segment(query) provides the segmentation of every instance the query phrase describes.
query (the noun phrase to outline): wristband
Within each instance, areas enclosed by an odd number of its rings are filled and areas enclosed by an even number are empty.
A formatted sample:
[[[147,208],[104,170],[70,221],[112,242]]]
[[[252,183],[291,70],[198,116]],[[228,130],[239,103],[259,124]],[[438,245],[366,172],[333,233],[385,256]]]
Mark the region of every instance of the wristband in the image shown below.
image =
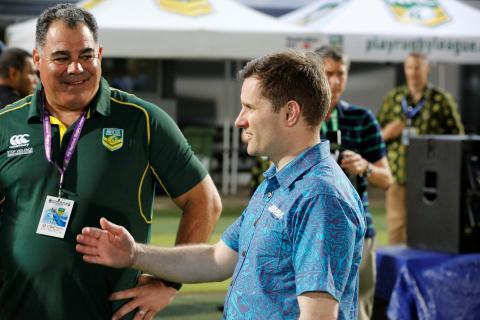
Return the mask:
[[[175,289],[178,291],[180,290],[183,285],[181,283],[165,280],[162,279],[161,281],[163,282],[165,286],[174,288]]]

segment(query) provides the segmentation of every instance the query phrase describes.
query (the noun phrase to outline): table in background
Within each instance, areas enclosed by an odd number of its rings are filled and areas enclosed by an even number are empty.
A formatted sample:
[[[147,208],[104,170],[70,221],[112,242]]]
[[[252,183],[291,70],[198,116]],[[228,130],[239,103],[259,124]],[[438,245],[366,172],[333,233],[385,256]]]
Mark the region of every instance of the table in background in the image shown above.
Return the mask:
[[[388,302],[388,317],[395,320],[412,319],[480,319],[480,254],[453,254],[414,249],[403,246],[391,246],[377,248],[377,271],[376,298]]]

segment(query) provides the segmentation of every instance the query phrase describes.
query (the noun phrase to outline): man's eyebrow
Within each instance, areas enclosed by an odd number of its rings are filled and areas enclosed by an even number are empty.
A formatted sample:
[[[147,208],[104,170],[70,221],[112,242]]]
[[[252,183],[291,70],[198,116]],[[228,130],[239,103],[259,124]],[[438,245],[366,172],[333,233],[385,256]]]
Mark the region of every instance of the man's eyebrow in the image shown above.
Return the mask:
[[[80,51],[80,54],[90,53],[95,52],[94,48],[92,48],[88,47],[90,48],[85,48]]]
[[[71,55],[70,51],[64,50],[57,50],[59,51],[55,51],[50,55],[55,56],[69,56]],[[95,51],[94,49],[89,47],[90,48],[85,48],[81,50],[80,49],[80,54],[91,53]]]
[[[65,50],[58,50],[60,51],[55,51],[50,55],[53,56],[70,56],[70,52]]]

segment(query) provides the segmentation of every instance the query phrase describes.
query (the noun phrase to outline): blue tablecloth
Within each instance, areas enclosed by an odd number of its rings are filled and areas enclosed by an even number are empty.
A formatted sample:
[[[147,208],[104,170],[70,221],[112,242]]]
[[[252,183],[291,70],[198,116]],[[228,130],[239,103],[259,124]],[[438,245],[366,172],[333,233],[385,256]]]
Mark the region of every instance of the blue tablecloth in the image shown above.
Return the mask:
[[[401,246],[378,248],[377,253],[377,277],[376,296],[384,300],[389,301],[387,314],[390,319],[400,320],[407,319],[480,319],[480,254],[452,254],[412,249]]]

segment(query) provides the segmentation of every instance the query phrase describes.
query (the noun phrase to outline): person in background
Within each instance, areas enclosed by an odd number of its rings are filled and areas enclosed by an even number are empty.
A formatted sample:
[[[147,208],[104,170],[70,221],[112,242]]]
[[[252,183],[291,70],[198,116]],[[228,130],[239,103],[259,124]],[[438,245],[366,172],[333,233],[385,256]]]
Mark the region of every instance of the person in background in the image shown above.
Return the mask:
[[[406,150],[411,136],[423,134],[463,134],[464,130],[456,104],[451,94],[430,84],[428,79],[430,70],[430,65],[425,55],[420,53],[410,53],[404,61],[404,68],[406,83],[394,89],[387,94],[377,116],[379,122],[382,128],[382,136],[387,145],[387,156],[394,178],[394,182],[386,194],[387,226],[389,244],[406,244]]]
[[[4,51],[6,50],[6,46],[3,41],[0,40],[0,54]]]
[[[320,63],[310,55],[294,51],[285,51],[267,55],[251,61],[241,70],[240,77],[243,81],[241,92],[241,110],[235,122],[236,126],[244,130],[248,154],[254,156],[266,156],[274,163],[265,174],[265,179],[256,190],[244,212],[223,234],[220,241],[214,245],[193,245],[176,248],[153,247],[136,243],[125,228],[101,218],[101,228],[86,227],[77,238],[77,248],[87,262],[117,267],[131,267],[150,272],[160,278],[189,283],[219,281],[232,277],[232,282],[225,300],[224,319],[355,319],[357,315],[358,270],[365,231],[365,218],[360,198],[336,162],[332,158],[328,141],[320,142],[319,129],[330,103],[330,89]]]
[[[150,319],[173,299],[181,285],[146,276],[130,269],[117,270],[86,264],[75,250],[76,235],[86,226],[96,223],[102,216],[127,227],[137,242],[148,242],[151,227],[155,184],[161,184],[182,212],[176,240],[177,244],[206,242],[221,212],[220,197],[208,173],[194,154],[173,120],[160,108],[133,95],[111,88],[101,74],[102,48],[98,42],[98,26],[92,14],[72,4],[59,4],[44,11],[37,20],[36,39],[33,60],[39,71],[41,83],[34,93],[4,108],[0,113],[0,202],[3,210],[0,216],[0,277],[3,283],[0,293],[0,319],[73,319],[86,320],[120,318]]]
[[[33,62],[31,54],[24,50],[19,48],[8,48],[0,54],[0,109],[24,97],[33,93],[38,82],[37,71],[36,67]]]
[[[333,154],[344,171],[350,178],[360,196],[366,216],[367,226],[360,268],[360,276],[358,318],[363,320],[370,319],[372,315],[376,273],[375,254],[374,246],[375,232],[372,216],[369,207],[367,188],[369,183],[386,190],[392,182],[392,177],[386,156],[385,144],[381,136],[380,126],[370,110],[350,103],[341,99],[346,87],[350,62],[347,57],[339,48],[332,46],[323,46],[315,51],[322,61],[332,94],[332,98],[326,120],[322,124],[320,132],[322,139],[330,139]]]

